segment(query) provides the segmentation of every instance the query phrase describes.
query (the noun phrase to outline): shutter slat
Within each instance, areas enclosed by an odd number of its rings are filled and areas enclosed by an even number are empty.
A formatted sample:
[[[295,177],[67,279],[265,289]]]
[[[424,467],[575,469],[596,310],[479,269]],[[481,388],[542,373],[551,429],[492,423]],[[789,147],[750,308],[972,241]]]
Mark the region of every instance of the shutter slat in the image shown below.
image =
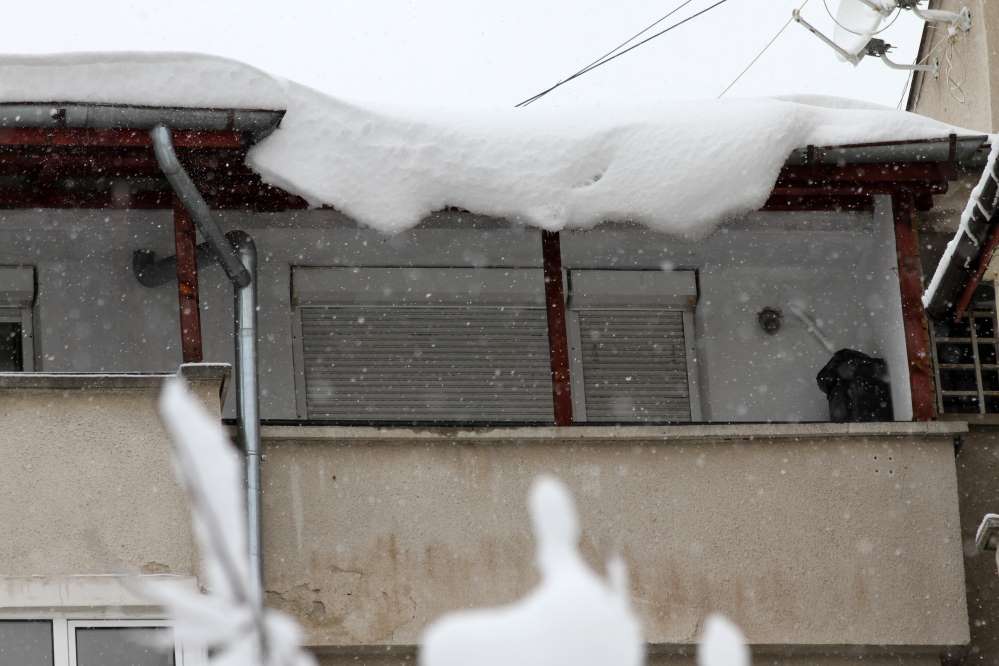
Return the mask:
[[[552,396],[545,310],[540,308],[490,307],[432,307],[312,306],[301,308],[307,410],[310,418],[393,420],[547,421],[552,419]]]
[[[690,421],[690,402],[682,311],[653,311],[618,309],[581,309],[577,311],[580,330],[580,348],[587,421]]]

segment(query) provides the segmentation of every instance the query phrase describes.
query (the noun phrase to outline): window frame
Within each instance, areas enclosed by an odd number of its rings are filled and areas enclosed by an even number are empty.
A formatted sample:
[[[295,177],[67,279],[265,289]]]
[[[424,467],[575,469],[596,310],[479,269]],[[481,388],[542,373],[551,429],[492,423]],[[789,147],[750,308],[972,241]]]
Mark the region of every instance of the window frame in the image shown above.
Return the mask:
[[[8,597],[0,600],[0,621],[42,621],[50,623],[53,646],[53,666],[71,666],[76,664],[74,630],[81,627],[151,627],[174,626],[161,607],[149,603],[136,592],[147,580],[160,580],[161,576],[142,576],[135,579],[129,577],[84,575],[43,579],[12,577],[14,593]],[[207,652],[184,644],[174,637],[175,666],[208,666]],[[197,590],[197,582],[193,577],[171,576],[169,578],[190,589]]]
[[[383,266],[298,266],[291,266],[291,297],[290,320],[296,412],[299,419],[325,421],[309,416],[302,309],[312,307],[382,305],[403,307],[423,303],[424,288],[422,280],[435,277],[434,306],[466,304],[470,278],[479,277],[486,286],[482,291],[484,299],[499,305],[518,305],[526,292],[539,290],[543,284],[543,274],[539,268],[464,267],[460,268]],[[579,309],[623,309],[636,311],[679,312],[682,316],[690,423],[702,422],[704,418],[697,341],[696,308],[699,290],[697,272],[693,269],[662,270],[658,269],[574,269],[562,268],[566,312],[566,332],[570,355],[570,369],[574,422],[586,426],[585,370],[582,366]],[[635,421],[635,426],[656,422]],[[517,425],[519,421],[511,420],[508,425]],[[533,297],[542,300],[543,292]]]
[[[979,339],[975,322],[976,318],[992,318],[994,326],[999,327],[999,282],[986,282],[992,287],[994,296],[991,308],[982,307],[973,299],[962,318],[969,326],[969,336],[938,336],[936,323],[931,321],[929,326],[930,344],[935,383],[937,410],[941,417],[955,419],[999,420],[999,412],[987,410],[986,397],[996,397],[999,392],[984,389],[983,370],[999,370],[999,364],[986,364],[981,361],[979,343],[990,344],[999,349],[999,331],[995,331],[992,338]],[[962,370],[970,370],[975,374],[976,390],[952,390],[943,388],[941,370]],[[972,352],[972,363],[964,364],[941,363],[939,356],[939,344],[969,344]],[[977,397],[978,410],[974,412],[945,411],[944,399],[949,396]]]
[[[0,322],[20,324],[21,330],[22,372],[34,372],[36,368],[34,305],[36,288],[34,267],[28,266],[0,266]]]
[[[544,271],[537,267],[472,267],[293,265],[291,269],[291,302],[290,323],[292,336],[296,413],[301,420],[342,424],[351,422],[309,416],[302,312],[305,308],[348,306],[371,307],[384,306],[397,307],[418,306],[450,308],[467,304],[472,295],[483,300],[486,307],[513,307],[545,311]],[[442,420],[439,424],[460,426],[480,422],[473,417],[466,420]],[[376,421],[381,427],[406,427],[410,421],[402,420],[397,423],[392,421]],[[491,424],[515,427],[534,421],[512,421]],[[371,284],[379,285],[378,289],[371,290]]]
[[[172,627],[174,622],[164,618],[161,614],[141,614],[122,617],[120,610],[112,614],[108,608],[101,611],[78,611],[60,610],[44,613],[18,613],[0,612],[0,621],[30,621],[51,623],[53,666],[77,666],[75,633],[76,629],[99,628],[149,628]],[[174,666],[207,666],[207,656],[201,651],[190,648],[174,638]]]
[[[105,628],[155,628],[172,627],[173,623],[167,620],[159,619],[64,619],[68,654],[68,666],[78,666],[78,657],[76,647],[75,632],[80,629]],[[174,646],[174,666],[194,666],[194,662],[187,661],[185,651],[180,642],[175,638],[173,642]]]
[[[680,269],[670,271],[633,269],[614,270],[598,269],[563,269],[563,282],[566,286],[566,322],[570,359],[570,374],[574,421],[589,425],[586,412],[585,371],[582,361],[581,335],[579,311],[589,309],[618,309],[635,311],[680,312],[682,316],[690,416],[690,423],[697,423],[703,420],[696,335],[696,304],[698,300],[697,271]],[[634,422],[639,425],[647,422]]]
[[[0,323],[14,323],[20,325],[22,366],[20,372],[33,372],[35,368],[33,312],[32,306],[6,306],[0,303]]]

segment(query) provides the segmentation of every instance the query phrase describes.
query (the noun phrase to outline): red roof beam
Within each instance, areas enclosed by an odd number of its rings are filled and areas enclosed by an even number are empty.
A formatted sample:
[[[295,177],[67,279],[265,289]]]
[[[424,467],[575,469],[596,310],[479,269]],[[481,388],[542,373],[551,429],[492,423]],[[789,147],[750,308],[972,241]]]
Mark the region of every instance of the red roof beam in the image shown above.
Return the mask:
[[[76,146],[99,147],[152,147],[152,141],[145,130],[123,129],[58,128],[16,128],[0,128],[0,146]],[[203,149],[243,148],[249,145],[248,137],[243,133],[229,130],[211,131],[178,130],[173,132],[174,145],[178,148]]]

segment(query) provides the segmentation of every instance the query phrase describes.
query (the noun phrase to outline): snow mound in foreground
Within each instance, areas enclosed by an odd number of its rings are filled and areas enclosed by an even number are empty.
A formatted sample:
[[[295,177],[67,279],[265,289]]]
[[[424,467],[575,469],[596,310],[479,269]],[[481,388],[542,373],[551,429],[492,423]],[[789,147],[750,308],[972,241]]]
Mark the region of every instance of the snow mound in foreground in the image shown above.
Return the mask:
[[[639,622],[630,605],[623,563],[613,563],[610,583],[601,579],[584,562],[578,551],[580,529],[572,498],[563,483],[549,477],[540,477],[531,488],[529,507],[536,541],[536,561],[541,574],[540,585],[519,602],[503,607],[460,612],[446,616],[431,624],[424,633],[419,662],[424,666],[510,666],[638,666],[643,663],[644,647]]]
[[[721,615],[713,615],[708,617],[698,650],[697,659],[698,666],[749,666],[751,662],[749,649],[741,632],[738,627]]]
[[[247,161],[265,180],[318,205],[332,206],[361,222],[388,233],[413,227],[430,213],[450,206],[551,229],[591,226],[603,221],[632,221],[675,234],[704,234],[720,221],[756,210],[765,203],[790,152],[795,148],[946,137],[953,128],[917,115],[855,103],[807,98],[682,102],[650,108],[601,106],[568,110],[537,104],[525,109],[478,111],[380,111],[362,108],[233,61],[188,54],[123,54],[0,58],[0,102],[83,102],[190,107],[287,109],[281,127],[252,150]]]

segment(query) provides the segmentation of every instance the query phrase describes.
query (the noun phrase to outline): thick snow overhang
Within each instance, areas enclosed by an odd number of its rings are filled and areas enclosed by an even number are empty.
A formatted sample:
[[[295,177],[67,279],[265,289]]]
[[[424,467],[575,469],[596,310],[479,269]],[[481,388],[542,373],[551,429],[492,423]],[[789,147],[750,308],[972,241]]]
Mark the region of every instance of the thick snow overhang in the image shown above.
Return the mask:
[[[72,207],[95,208],[171,208],[172,194],[153,156],[147,130],[160,123],[172,128],[179,154],[211,205],[216,208],[273,211],[303,209],[310,205],[301,197],[267,184],[247,162],[249,150],[278,129],[285,114],[283,110],[162,107],[87,103],[19,102],[0,104],[0,208]],[[872,208],[873,196],[904,187],[911,192],[919,209],[931,208],[933,195],[945,192],[955,166],[979,162],[986,136],[951,136],[943,138],[862,143],[834,146],[807,146],[791,151],[762,209],[769,210],[855,210]]]

